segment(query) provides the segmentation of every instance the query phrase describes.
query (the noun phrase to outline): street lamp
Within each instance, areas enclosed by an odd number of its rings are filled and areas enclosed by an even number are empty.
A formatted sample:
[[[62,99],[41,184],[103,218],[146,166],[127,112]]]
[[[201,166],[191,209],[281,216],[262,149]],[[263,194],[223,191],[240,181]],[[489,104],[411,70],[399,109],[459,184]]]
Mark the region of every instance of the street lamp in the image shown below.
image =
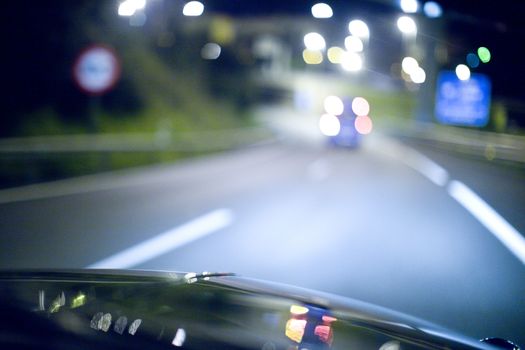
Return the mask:
[[[348,27],[350,33],[356,37],[368,39],[370,34],[368,26],[364,21],[360,20],[353,20],[349,22]]]
[[[417,84],[421,84],[425,82],[426,78],[426,73],[421,67],[417,67],[409,74],[412,81]]]
[[[363,51],[363,43],[361,39],[359,37],[351,35],[346,37],[344,43],[345,47],[348,51],[355,52],[359,52]]]
[[[418,1],[416,0],[400,0],[400,6],[403,12],[408,13],[415,13],[418,11],[419,5]]]
[[[314,18],[319,18],[321,19],[326,18],[330,18],[333,16],[333,12],[331,7],[328,4],[324,3],[318,3],[314,5],[313,5],[311,9],[312,14]]]
[[[342,68],[346,71],[352,72],[356,72],[362,69],[363,63],[361,56],[354,52],[344,52],[341,59],[341,64]]]
[[[312,32],[305,35],[303,40],[304,42],[305,47],[309,50],[321,50],[325,49],[326,45],[326,44],[325,40],[321,34],[314,32]]]
[[[432,18],[437,18],[441,16],[443,11],[442,10],[441,6],[436,2],[432,1],[429,1],[425,3],[423,7],[423,11],[427,17]]]
[[[459,80],[465,81],[469,79],[471,74],[470,71],[470,70],[467,66],[463,64],[460,64],[456,66],[455,72]]]
[[[183,8],[183,15],[186,16],[196,17],[197,16],[201,16],[204,11],[204,6],[201,2],[197,1],[191,1],[187,3],[186,3]]]
[[[418,62],[412,57],[404,57],[402,61],[402,68],[405,73],[411,75],[419,66]]]
[[[397,26],[400,31],[404,34],[411,35],[415,35],[417,32],[417,26],[415,22],[411,17],[405,16],[401,16],[397,21]]]

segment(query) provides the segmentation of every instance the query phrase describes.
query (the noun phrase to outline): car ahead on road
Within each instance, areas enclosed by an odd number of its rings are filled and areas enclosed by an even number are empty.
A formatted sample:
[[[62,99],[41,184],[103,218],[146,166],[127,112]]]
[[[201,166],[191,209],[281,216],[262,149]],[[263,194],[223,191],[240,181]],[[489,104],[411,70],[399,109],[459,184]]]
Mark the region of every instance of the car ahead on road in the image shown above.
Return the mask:
[[[168,348],[207,349],[369,349],[382,350],[437,349],[518,349],[514,344],[498,339],[487,339],[481,342],[458,335],[427,322],[399,313],[354,300],[287,286],[238,277],[232,274],[205,273],[201,274],[141,271],[91,270],[13,271],[0,273],[0,304],[1,310],[0,349],[145,349]]]
[[[334,95],[330,95],[325,98],[323,105],[325,114],[322,115],[319,121],[319,128],[322,134],[328,137],[328,145],[350,148],[354,149],[359,147],[363,138],[372,131],[373,125],[371,118],[369,117],[370,109],[370,104],[366,99],[360,96],[354,97],[345,97],[341,98]]]

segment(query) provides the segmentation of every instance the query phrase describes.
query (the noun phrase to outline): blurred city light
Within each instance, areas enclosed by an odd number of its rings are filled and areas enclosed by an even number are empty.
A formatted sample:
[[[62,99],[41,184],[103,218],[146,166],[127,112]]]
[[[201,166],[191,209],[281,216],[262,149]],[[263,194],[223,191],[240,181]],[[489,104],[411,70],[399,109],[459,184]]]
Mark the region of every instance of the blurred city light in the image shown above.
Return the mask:
[[[314,329],[314,334],[318,337],[320,341],[329,345],[331,345],[333,338],[333,332],[330,325],[316,325]]]
[[[488,63],[491,59],[491,54],[488,48],[484,47],[479,47],[477,51],[478,56],[482,63]]]
[[[318,33],[314,32],[313,32],[306,34],[304,37],[304,43],[305,47],[309,50],[321,50],[325,49],[326,45],[326,43],[323,37],[323,36]]]
[[[227,17],[220,16],[216,16],[212,18],[211,23],[209,29],[209,39],[219,44],[226,45],[232,43],[235,39],[236,33],[234,25],[231,19]]]
[[[309,310],[307,307],[299,305],[291,305],[290,309],[290,313],[294,314],[295,315],[301,315],[305,314],[309,312]]]
[[[146,0],[125,0],[130,3],[131,3],[133,7],[137,10],[141,10],[145,8],[146,4]]]
[[[367,116],[357,116],[355,120],[354,124],[356,131],[360,134],[364,135],[368,134],[372,131],[373,127],[373,124],[371,118]]]
[[[362,59],[357,53],[353,52],[344,52],[341,58],[341,65],[344,70],[352,72],[356,72],[362,69],[363,64]]]
[[[172,341],[172,345],[176,346],[177,347],[182,347],[186,339],[186,331],[182,328],[178,328]]]
[[[324,3],[318,3],[314,5],[313,5],[311,9],[311,10],[313,17],[318,18],[330,18],[333,16],[333,12],[331,7],[328,4]]]
[[[404,57],[402,61],[402,69],[406,74],[410,74],[409,75],[419,67],[417,60],[412,57]]]
[[[323,56],[321,51],[317,50],[312,50],[307,49],[303,50],[303,59],[306,64],[309,64],[314,65],[319,64],[323,62]]]
[[[329,61],[334,64],[340,64],[341,62],[344,51],[342,48],[338,47],[330,47],[327,52],[327,56]]]
[[[133,2],[128,0],[121,3],[120,4],[118,8],[118,15],[121,16],[131,16],[136,12],[136,8]]]
[[[442,14],[442,9],[440,5],[436,2],[432,1],[429,1],[424,4],[423,9],[424,12],[427,17],[432,18],[437,18],[441,16]]]
[[[360,38],[368,38],[370,34],[368,26],[364,21],[360,20],[352,20],[351,22],[350,20],[348,27],[349,31],[351,34]]]
[[[322,316],[322,321],[326,323],[330,323],[338,321],[337,320],[337,318],[331,316],[325,315]]]
[[[85,304],[87,299],[85,294],[84,294],[81,292],[79,292],[72,300],[71,304],[71,308],[73,309],[81,306]]]
[[[417,27],[415,21],[411,18],[407,16],[402,16],[398,19],[397,24],[398,28],[402,33],[406,34],[410,34],[412,35],[417,33]]]
[[[364,116],[368,115],[370,111],[370,107],[368,102],[365,98],[361,97],[355,97],[352,101],[352,110],[356,116]]]
[[[297,343],[301,343],[305,330],[307,322],[306,320],[296,319],[293,318],[288,320],[285,326],[285,335],[289,338]]]
[[[347,36],[344,43],[346,50],[353,52],[359,52],[363,51],[363,43],[361,39],[359,37],[351,35],[352,36]]]
[[[403,12],[408,13],[415,13],[418,11],[419,5],[418,1],[416,0],[400,0],[400,6]]]
[[[466,57],[466,61],[469,67],[472,68],[476,68],[479,66],[480,60],[477,55],[473,53],[469,53]]]
[[[183,8],[183,15],[186,16],[199,16],[203,14],[204,10],[204,6],[201,2],[197,1],[191,1],[187,3],[186,3]]]
[[[470,77],[470,70],[467,66],[463,64],[459,64],[458,66],[457,64],[455,71],[458,78],[459,79],[463,81],[468,80]]]
[[[337,96],[327,96],[324,101],[324,105],[325,111],[329,114],[337,116],[341,115],[344,111],[344,105],[342,100]]]
[[[214,43],[207,43],[202,47],[201,52],[201,56],[203,59],[210,60],[214,60],[218,58],[220,56],[221,52],[221,48],[218,44]]]
[[[416,67],[410,74],[410,77],[413,82],[417,84],[421,84],[425,82],[426,78],[426,74],[424,70],[420,67]]]
[[[320,119],[319,122],[319,128],[322,134],[326,136],[334,136],[338,135],[341,129],[341,125],[339,120],[336,116],[329,114],[323,114]]]

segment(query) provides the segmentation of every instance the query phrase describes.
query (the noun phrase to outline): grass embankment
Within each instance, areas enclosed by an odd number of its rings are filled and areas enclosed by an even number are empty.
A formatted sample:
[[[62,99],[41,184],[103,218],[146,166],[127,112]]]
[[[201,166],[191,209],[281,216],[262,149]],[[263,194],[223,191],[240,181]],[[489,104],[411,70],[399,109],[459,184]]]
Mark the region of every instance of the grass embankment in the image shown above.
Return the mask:
[[[193,69],[176,69],[151,48],[147,42],[138,40],[132,44],[126,43],[116,47],[122,63],[122,78],[119,84],[124,84],[131,88],[137,101],[128,96],[122,101],[141,106],[130,109],[125,106],[109,108],[105,105],[105,97],[95,98],[88,104],[87,118],[65,118],[48,106],[25,116],[17,134],[21,137],[50,135],[101,134],[140,134],[153,140],[161,134],[165,138],[174,138],[178,133],[238,128],[250,125],[250,120],[230,100],[214,98],[209,94],[206,82],[206,70],[198,66]],[[7,187],[74,176],[175,160],[186,157],[199,155],[204,152],[148,151],[150,152],[94,152],[5,154],[1,156],[0,187]]]

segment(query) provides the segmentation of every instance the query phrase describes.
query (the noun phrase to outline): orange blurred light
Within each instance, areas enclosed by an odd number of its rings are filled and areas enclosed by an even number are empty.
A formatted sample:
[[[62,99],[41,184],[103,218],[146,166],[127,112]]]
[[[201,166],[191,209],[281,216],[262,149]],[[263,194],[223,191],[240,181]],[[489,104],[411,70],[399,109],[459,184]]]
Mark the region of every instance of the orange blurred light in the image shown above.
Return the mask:
[[[373,127],[372,120],[367,116],[358,116],[355,120],[354,124],[357,131],[359,133],[363,135],[369,134],[372,131]]]
[[[304,335],[304,333],[307,321],[305,320],[292,319],[288,320],[286,324],[285,335],[292,340],[298,343],[300,343],[301,342]]]
[[[368,102],[365,98],[361,97],[357,97],[353,99],[352,104],[352,111],[358,116],[364,116],[368,115],[370,111],[370,107]]]

